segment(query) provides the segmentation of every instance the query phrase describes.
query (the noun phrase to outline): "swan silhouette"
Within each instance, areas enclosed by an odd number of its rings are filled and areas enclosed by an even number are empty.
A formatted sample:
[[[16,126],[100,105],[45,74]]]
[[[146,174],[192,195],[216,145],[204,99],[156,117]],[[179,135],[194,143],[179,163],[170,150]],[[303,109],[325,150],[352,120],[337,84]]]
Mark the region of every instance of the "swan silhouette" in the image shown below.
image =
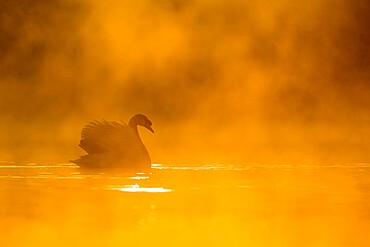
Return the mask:
[[[72,162],[78,165],[82,168],[112,168],[136,170],[147,170],[151,168],[151,160],[148,152],[139,135],[137,126],[142,126],[154,133],[154,131],[151,126],[152,122],[145,116],[141,114],[137,114],[132,117],[128,124],[111,121],[93,121],[86,125],[82,130],[80,143],[79,145],[87,154]]]

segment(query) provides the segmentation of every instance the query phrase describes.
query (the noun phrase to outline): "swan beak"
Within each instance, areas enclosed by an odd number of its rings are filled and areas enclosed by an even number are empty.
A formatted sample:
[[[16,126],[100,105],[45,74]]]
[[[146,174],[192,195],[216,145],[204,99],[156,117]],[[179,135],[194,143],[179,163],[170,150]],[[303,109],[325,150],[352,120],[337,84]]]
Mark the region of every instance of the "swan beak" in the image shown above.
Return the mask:
[[[154,131],[151,126],[146,126],[147,129],[153,133],[154,133]]]

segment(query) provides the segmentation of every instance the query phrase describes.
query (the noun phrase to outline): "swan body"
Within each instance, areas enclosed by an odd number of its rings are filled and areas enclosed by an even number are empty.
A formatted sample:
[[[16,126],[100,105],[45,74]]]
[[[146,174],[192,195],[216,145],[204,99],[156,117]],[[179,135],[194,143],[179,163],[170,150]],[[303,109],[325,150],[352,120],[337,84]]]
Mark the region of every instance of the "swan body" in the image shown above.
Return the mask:
[[[142,126],[154,133],[154,132],[151,126],[152,122],[145,116],[141,114],[137,114],[131,118],[128,124],[109,121],[93,121],[86,125],[82,130],[80,143],[79,145],[87,154],[72,162],[78,165],[82,168],[116,168],[123,169],[146,170],[151,168],[151,160],[148,152],[139,135],[137,126]]]

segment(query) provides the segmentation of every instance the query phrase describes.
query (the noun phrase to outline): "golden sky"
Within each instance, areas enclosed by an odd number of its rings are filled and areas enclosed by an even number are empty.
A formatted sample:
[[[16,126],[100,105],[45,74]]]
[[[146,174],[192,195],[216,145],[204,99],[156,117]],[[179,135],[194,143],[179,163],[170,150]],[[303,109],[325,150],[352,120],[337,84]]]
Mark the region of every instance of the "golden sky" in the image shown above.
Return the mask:
[[[368,27],[370,7],[365,0],[306,0],[256,1],[228,0],[144,0],[140,1],[56,0],[0,1],[0,148],[0,159],[17,161],[58,162],[73,159],[83,153],[78,149],[79,133],[84,124],[92,119],[128,120],[134,113],[143,113],[152,120],[156,134],[141,133],[154,162],[242,162],[265,161],[271,162],[298,161],[369,161],[370,85],[369,54],[370,32]]]

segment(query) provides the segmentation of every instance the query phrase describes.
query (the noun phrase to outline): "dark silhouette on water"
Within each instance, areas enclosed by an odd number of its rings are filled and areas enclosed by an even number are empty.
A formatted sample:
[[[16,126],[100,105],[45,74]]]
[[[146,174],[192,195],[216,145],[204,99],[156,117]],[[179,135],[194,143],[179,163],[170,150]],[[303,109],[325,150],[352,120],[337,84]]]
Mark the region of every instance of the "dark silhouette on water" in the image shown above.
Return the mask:
[[[80,142],[79,146],[89,154],[87,154],[72,162],[78,165],[82,168],[112,168],[134,170],[147,170],[151,168],[151,160],[148,152],[139,135],[137,126],[142,126],[154,133],[154,132],[151,126],[152,122],[145,116],[141,114],[137,114],[131,118],[128,125],[122,122],[120,123],[105,120],[101,121],[95,121],[91,122],[82,129]]]

